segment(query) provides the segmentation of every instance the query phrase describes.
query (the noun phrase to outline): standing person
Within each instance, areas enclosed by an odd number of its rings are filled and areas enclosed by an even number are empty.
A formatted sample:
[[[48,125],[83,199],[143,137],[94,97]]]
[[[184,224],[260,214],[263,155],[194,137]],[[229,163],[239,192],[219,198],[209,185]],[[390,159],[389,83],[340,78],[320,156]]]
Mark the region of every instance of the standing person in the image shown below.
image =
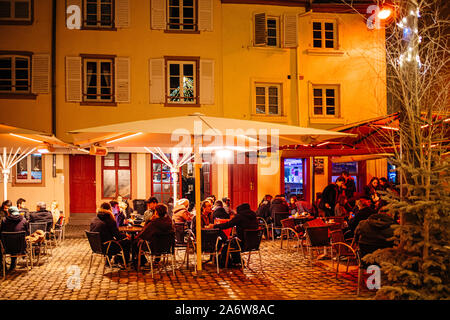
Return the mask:
[[[147,209],[144,213],[144,222],[146,222],[151,219],[151,218],[154,213],[155,208],[158,203],[158,201],[156,197],[151,197],[146,201]]]
[[[19,198],[16,203],[17,203],[17,207],[19,211],[25,218],[25,219],[29,220],[29,218],[30,212],[28,208],[26,208],[24,202],[25,204],[26,200],[22,198]]]
[[[46,222],[47,223],[46,230],[42,230],[47,232],[51,232],[53,225],[53,216],[51,212],[46,209],[46,203],[44,202],[38,202],[37,205],[37,211],[30,214],[30,223]]]
[[[123,248],[126,262],[129,262],[130,249],[131,244],[128,236],[122,233],[120,233],[116,223],[114,215],[113,216],[111,205],[105,201],[100,207],[97,212],[96,217],[91,221],[90,228],[90,232],[99,232],[101,240],[103,249],[106,253],[107,246],[104,243],[111,240],[117,240]],[[119,253],[121,248],[112,242],[108,254],[109,258]]]
[[[213,219],[230,219],[230,215],[224,209],[222,201],[218,200],[215,203],[213,214]]]
[[[212,215],[212,205],[210,201],[206,200],[202,202],[201,207],[200,220],[201,218],[201,227],[204,228],[204,227],[214,223]],[[198,214],[196,214],[192,221],[192,225],[191,230],[192,228],[193,233],[196,233],[196,219],[198,218]]]
[[[178,200],[175,207],[174,207],[172,219],[174,223],[184,223],[189,222],[192,220],[192,216],[188,210],[190,203],[188,199],[181,199],[179,200]]]
[[[349,199],[353,198],[354,194],[356,191],[356,185],[354,179],[349,175],[348,171],[344,170],[345,171],[342,171],[341,175],[345,180],[345,182],[343,186],[344,193],[347,199]]]
[[[325,188],[322,193],[322,199],[319,205],[320,208],[325,211],[325,216],[329,217],[334,215],[334,210],[337,200],[339,194],[339,190],[345,182],[345,179],[342,177],[338,177],[335,183],[331,183],[326,187]]]
[[[270,217],[270,209],[272,198],[272,196],[268,194],[267,193],[261,201],[256,212],[256,214],[257,216],[262,218],[267,221]]]
[[[2,204],[0,210],[0,220],[8,216],[8,208],[12,206],[12,202],[9,200],[5,200]]]
[[[8,216],[2,219],[0,227],[0,235],[2,231],[3,232],[18,232],[25,231],[27,236],[29,232],[28,224],[27,220],[23,217],[21,215],[17,207],[11,206],[8,210]],[[12,257],[10,266],[9,271],[11,271],[15,269],[17,257]],[[1,252],[0,254],[0,264],[2,261]]]

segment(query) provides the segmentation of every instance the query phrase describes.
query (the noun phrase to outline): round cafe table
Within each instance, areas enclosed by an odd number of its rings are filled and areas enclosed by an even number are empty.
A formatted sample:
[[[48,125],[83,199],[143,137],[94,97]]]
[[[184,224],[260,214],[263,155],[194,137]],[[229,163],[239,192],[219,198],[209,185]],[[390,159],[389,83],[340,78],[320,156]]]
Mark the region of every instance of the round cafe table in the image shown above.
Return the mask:
[[[134,243],[135,237],[143,228],[143,226],[138,225],[134,225],[132,226],[122,226],[118,228],[120,232],[124,232],[125,233],[130,234],[131,238],[131,250],[132,260],[135,267],[136,267],[136,262],[135,264],[136,256],[136,255]]]

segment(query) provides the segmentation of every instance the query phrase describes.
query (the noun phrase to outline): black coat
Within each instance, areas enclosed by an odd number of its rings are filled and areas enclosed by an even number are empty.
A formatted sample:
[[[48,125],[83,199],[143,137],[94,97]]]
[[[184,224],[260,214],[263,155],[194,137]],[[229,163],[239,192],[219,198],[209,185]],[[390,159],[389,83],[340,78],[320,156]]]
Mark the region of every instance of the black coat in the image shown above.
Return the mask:
[[[351,199],[356,191],[356,185],[354,179],[351,177],[349,177],[346,182],[345,185],[345,194],[347,198],[347,199]]]
[[[136,236],[136,239],[140,239],[145,240],[151,242],[159,235],[175,235],[173,224],[171,219],[168,215],[164,216],[166,217],[153,219],[146,223],[143,230]]]
[[[39,211],[30,213],[30,218],[29,222],[32,223],[41,223],[46,222],[47,224],[47,232],[50,232],[53,225],[53,216],[51,212],[46,210],[43,210]]]
[[[266,220],[271,216],[270,212],[270,208],[271,204],[270,201],[263,201],[259,206],[256,212],[257,217],[261,217]]]
[[[29,230],[28,223],[25,218],[24,218],[20,215],[10,215],[8,216],[2,220],[2,222],[0,226],[0,233],[3,232],[15,232],[26,231],[27,236],[29,234]]]
[[[213,213],[213,219],[230,219],[230,214],[226,212],[226,211],[223,207],[219,207],[215,209]]]
[[[337,201],[338,193],[338,188],[336,184],[332,183],[333,184],[330,184],[326,187],[325,188],[322,193],[322,202],[323,204],[322,209],[325,209],[325,204],[327,203],[329,204],[331,208],[329,209],[333,212],[334,212],[334,208]]]
[[[372,215],[376,213],[371,207],[366,207],[362,209],[361,209],[356,213],[354,217],[349,220],[348,225],[350,229],[350,230],[355,231],[356,228],[361,221],[366,220]]]
[[[355,231],[355,241],[360,244],[365,245],[372,246],[378,248],[383,248],[390,247],[393,245],[393,241],[388,241],[389,238],[393,237],[393,230],[391,227],[395,222],[391,217],[385,214],[373,214],[368,217],[368,220],[364,220],[359,223]]]
[[[274,219],[274,212],[283,213],[289,213],[289,207],[287,203],[281,199],[274,199],[271,204],[269,209],[271,218]]]
[[[98,212],[96,217],[91,221],[90,228],[90,232],[99,232],[102,243],[112,240],[121,240],[127,237],[119,231],[116,222],[112,217],[110,212],[100,209]]]
[[[259,225],[256,217],[256,213],[248,209],[246,210],[239,210],[235,217],[229,221],[224,223],[215,225],[214,228],[221,230],[231,228],[236,226],[237,235],[240,240],[244,240],[244,230],[251,229],[258,229]]]

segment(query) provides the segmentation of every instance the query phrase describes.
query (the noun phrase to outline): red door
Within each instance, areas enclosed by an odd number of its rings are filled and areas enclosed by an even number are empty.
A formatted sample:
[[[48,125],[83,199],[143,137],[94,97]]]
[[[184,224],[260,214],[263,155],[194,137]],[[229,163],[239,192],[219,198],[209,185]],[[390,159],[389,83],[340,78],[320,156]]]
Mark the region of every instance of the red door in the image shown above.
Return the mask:
[[[96,183],[95,179],[96,175],[96,170],[95,156],[85,155],[70,155],[70,161],[69,165],[70,171],[70,207],[71,213],[96,213]]]
[[[249,203],[252,210],[256,211],[257,207],[257,164],[233,164],[228,166],[229,168],[229,196],[232,202],[232,206],[235,208],[239,205],[243,203]],[[245,159],[248,161],[248,158]]]

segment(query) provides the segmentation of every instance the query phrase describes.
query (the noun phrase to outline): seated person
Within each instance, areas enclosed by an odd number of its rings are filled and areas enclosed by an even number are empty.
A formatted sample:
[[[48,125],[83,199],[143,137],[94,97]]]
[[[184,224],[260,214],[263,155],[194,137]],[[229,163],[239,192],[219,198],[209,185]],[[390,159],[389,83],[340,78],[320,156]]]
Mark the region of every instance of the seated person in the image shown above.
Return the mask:
[[[227,213],[231,216],[235,214],[235,213],[231,208],[231,199],[225,197],[223,198],[222,199],[223,207]]]
[[[356,228],[361,221],[368,219],[371,215],[377,213],[372,209],[371,205],[371,201],[365,198],[362,198],[357,201],[358,210],[356,214],[351,218],[349,219],[348,224],[348,230],[352,230],[351,234],[353,235]]]
[[[210,200],[204,200],[201,205],[201,214],[200,212],[201,218],[201,228],[204,228],[214,223],[212,216],[212,205]],[[196,223],[197,215],[193,218],[191,228],[193,233],[196,233],[196,229],[197,227]]]
[[[223,205],[222,201],[218,200],[215,203],[215,208],[213,212],[213,219],[230,219],[230,214],[227,213],[223,206]]]
[[[267,222],[270,218],[270,209],[272,198],[272,196],[268,194],[264,196],[264,197],[260,203],[256,212],[256,215],[259,217],[263,218]]]
[[[25,231],[27,235],[29,232],[28,223],[25,218],[21,216],[19,211],[17,207],[12,206],[8,208],[8,216],[2,219],[0,227],[0,235],[2,231],[3,232],[18,232]],[[9,271],[11,271],[15,269],[17,257],[12,257],[10,266]],[[0,251],[0,264],[2,256]]]
[[[29,218],[30,212],[28,208],[25,207],[25,204],[26,200],[22,198],[19,198],[17,201],[17,207],[19,211],[25,218],[28,222]]]
[[[102,247],[105,253],[108,245],[104,245],[104,243],[111,240],[117,240],[121,245],[124,251],[125,259],[127,263],[129,261],[129,257],[131,245],[129,238],[129,236],[119,232],[116,222],[109,203],[105,202],[101,206],[98,210],[95,218],[91,221],[90,228],[90,232],[99,232],[102,243]],[[112,243],[109,250],[108,255],[111,259],[112,256],[120,253],[120,248],[114,243]]]
[[[173,210],[173,214],[172,219],[174,223],[184,223],[189,222],[192,220],[192,216],[188,210],[189,206],[189,200],[187,199],[181,199],[176,202],[176,205]]]
[[[154,213],[155,208],[158,203],[158,199],[155,197],[150,197],[146,202],[147,209],[144,213],[144,221],[145,223],[150,220],[152,216]]]
[[[12,206],[12,202],[9,200],[5,200],[2,204],[0,210],[0,219],[2,219],[8,216],[8,208]]]
[[[271,203],[269,211],[270,211],[271,221],[275,223],[275,212],[278,213],[285,213],[289,214],[289,207],[283,196],[279,195],[277,195]],[[279,229],[275,229],[274,232],[275,237],[276,237],[280,236],[281,232],[281,230]]]
[[[377,213],[369,216],[368,219],[361,221],[356,228],[354,237],[355,241],[359,246],[361,254],[361,257],[363,257],[367,254],[371,253],[378,249],[385,248],[393,246],[393,242],[388,240],[389,238],[393,237],[393,230],[391,227],[395,222],[388,214],[382,213]]]
[[[297,200],[295,204],[296,204],[298,213],[303,213],[307,214],[314,215],[314,210],[313,205],[304,200],[304,196],[302,195],[297,195]]]
[[[30,218],[29,222],[32,223],[40,223],[45,222],[47,223],[46,230],[42,230],[47,232],[51,232],[53,225],[53,216],[51,212],[47,210],[46,209],[46,203],[44,202],[38,202],[37,205],[37,211],[35,212],[30,213]]]

